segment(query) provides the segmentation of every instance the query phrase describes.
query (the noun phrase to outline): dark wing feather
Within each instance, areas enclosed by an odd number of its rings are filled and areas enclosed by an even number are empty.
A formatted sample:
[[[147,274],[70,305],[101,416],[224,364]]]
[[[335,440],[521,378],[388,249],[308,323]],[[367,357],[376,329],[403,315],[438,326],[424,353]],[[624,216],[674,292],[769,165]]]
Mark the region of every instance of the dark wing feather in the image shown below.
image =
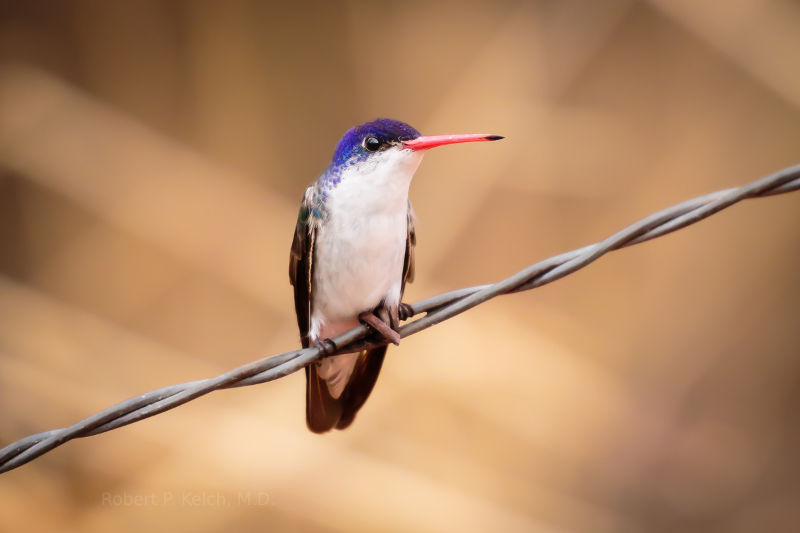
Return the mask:
[[[290,283],[294,288],[294,298],[297,321],[303,347],[309,347],[308,333],[311,311],[312,289],[313,248],[315,236],[315,231],[311,223],[310,209],[305,200],[300,209],[290,253],[289,272]]]
[[[313,293],[314,248],[316,233],[316,228],[312,221],[311,187],[306,192],[299,212],[290,254],[289,271],[290,282],[294,288],[295,307],[302,346],[307,347],[311,344],[308,335],[310,322]],[[332,398],[328,392],[326,383],[318,376],[314,364],[305,368],[307,386],[306,413],[307,424],[312,431],[319,432],[326,431],[335,425],[341,414],[341,407],[338,401]]]
[[[387,345],[361,352],[354,368],[353,374],[340,399],[342,410],[340,417],[336,425],[336,429],[343,429],[349,426],[355,418],[356,414],[366,401],[375,384],[385,356]],[[409,201],[407,220],[407,238],[403,272],[403,281],[401,291],[401,301],[406,282],[412,282],[414,278],[414,249],[416,242],[413,211]]]
[[[410,283],[414,281],[415,273],[415,257],[414,253],[416,242],[416,237],[414,221],[415,217],[410,201],[408,204],[407,225],[407,239],[403,275],[403,286],[401,292],[401,302],[402,300],[402,296],[406,283]]]

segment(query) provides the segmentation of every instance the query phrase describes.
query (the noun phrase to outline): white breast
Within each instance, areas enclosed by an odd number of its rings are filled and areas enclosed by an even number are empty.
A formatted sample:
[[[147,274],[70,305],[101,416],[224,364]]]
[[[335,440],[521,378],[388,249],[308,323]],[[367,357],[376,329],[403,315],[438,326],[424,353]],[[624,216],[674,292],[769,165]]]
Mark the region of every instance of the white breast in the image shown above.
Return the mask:
[[[359,313],[372,309],[384,301],[393,305],[399,303],[402,273],[407,237],[408,190],[412,176],[423,154],[392,148],[382,153],[372,155],[367,162],[349,168],[343,173],[340,183],[330,191],[327,200],[327,218],[317,231],[315,248],[314,296],[309,336],[313,338],[331,337],[353,326]]]

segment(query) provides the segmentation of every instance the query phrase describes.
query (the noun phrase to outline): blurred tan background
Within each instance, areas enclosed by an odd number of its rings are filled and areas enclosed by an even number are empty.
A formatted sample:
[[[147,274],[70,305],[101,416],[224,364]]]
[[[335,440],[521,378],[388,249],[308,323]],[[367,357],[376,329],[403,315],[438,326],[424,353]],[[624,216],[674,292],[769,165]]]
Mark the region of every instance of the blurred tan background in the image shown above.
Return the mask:
[[[405,120],[427,134],[485,132],[507,135],[502,143],[445,148],[427,154],[410,192],[418,215],[417,281],[407,291],[409,301],[463,286],[493,281],[551,255],[591,243],[656,210],[707,192],[745,183],[800,160],[800,2],[775,0],[700,2],[667,0],[442,2],[80,1],[0,1],[0,444],[75,421],[120,400],[168,384],[206,377],[299,344],[287,275],[288,252],[301,191],[324,169],[342,132],[379,115]],[[263,387],[219,392],[134,426],[74,442],[0,478],[0,531],[248,530],[341,532],[376,531],[708,532],[796,531],[800,515],[800,274],[800,193],[740,204],[680,233],[607,256],[582,272],[532,292],[501,298],[391,348],[379,384],[349,431],[319,436],[306,432],[302,372]]]

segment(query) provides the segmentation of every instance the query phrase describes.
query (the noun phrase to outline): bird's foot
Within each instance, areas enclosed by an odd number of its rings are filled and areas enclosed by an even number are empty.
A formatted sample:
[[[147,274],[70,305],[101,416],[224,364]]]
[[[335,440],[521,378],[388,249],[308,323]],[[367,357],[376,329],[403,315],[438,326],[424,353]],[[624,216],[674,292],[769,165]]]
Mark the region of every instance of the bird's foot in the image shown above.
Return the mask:
[[[399,320],[404,321],[412,317],[416,314],[413,308],[410,304],[400,302],[398,309]]]
[[[358,314],[358,319],[378,333],[388,341],[398,346],[400,341],[400,336],[398,332],[387,324],[387,320],[378,316],[373,311],[366,311]]]
[[[322,357],[327,357],[332,355],[336,352],[338,348],[334,342],[329,338],[322,339],[317,339],[313,341],[313,346],[319,350]]]

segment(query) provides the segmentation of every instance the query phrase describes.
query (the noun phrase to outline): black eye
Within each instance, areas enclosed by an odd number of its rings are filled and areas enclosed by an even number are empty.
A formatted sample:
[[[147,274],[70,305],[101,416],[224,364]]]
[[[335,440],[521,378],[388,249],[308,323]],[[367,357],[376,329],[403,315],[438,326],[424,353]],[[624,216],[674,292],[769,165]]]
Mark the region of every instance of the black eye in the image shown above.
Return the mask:
[[[376,152],[380,148],[382,143],[377,137],[371,135],[364,138],[363,145],[366,150],[370,152]]]

